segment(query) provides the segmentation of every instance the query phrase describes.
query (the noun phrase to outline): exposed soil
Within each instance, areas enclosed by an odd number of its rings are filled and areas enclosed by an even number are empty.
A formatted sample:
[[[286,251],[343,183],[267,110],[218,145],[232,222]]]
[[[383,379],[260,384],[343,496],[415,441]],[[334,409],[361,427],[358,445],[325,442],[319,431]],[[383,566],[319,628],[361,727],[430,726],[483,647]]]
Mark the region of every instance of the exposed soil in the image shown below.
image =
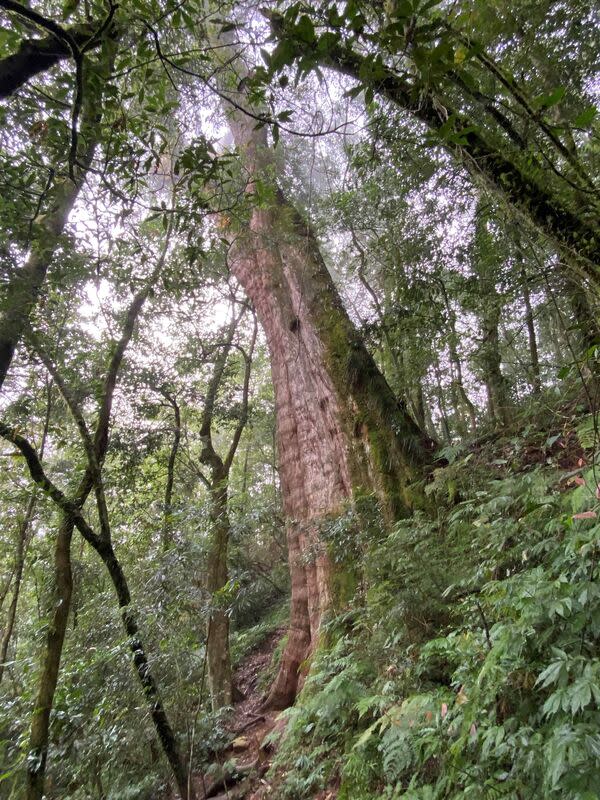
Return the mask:
[[[284,725],[276,720],[279,712],[261,710],[266,695],[258,688],[259,678],[269,666],[275,648],[285,632],[285,628],[280,628],[269,636],[254,650],[249,654],[235,671],[234,682],[242,698],[234,705],[234,712],[228,725],[232,738],[232,745],[219,755],[219,764],[235,763],[235,770],[217,771],[217,775],[196,776],[195,787],[198,798],[216,800],[261,800],[275,797],[273,790],[264,776],[268,770],[277,742],[263,746],[266,735],[272,731],[277,731],[283,736]]]

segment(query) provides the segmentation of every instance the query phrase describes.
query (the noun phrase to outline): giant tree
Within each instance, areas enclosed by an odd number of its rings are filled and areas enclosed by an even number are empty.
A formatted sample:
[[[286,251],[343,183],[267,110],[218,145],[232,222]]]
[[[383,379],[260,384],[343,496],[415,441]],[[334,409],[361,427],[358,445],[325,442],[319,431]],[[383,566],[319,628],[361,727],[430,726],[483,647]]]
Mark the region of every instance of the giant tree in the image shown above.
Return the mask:
[[[228,233],[231,243],[229,264],[255,306],[269,346],[276,407],[280,475],[284,508],[288,521],[288,543],[292,590],[290,632],[281,667],[268,699],[271,705],[282,708],[294,699],[300,666],[317,642],[323,614],[339,600],[334,591],[343,581],[334,580],[334,565],[319,535],[319,521],[339,512],[353,497],[358,488],[376,493],[389,516],[405,513],[414,503],[409,484],[419,478],[431,452],[431,443],[395,397],[346,312],[322,256],[312,228],[278,186],[276,160],[264,125],[257,125],[258,111],[243,87],[248,78],[247,68],[230,41],[217,51],[222,63],[220,83],[228,123],[244,169],[247,201],[245,215],[230,218]]]

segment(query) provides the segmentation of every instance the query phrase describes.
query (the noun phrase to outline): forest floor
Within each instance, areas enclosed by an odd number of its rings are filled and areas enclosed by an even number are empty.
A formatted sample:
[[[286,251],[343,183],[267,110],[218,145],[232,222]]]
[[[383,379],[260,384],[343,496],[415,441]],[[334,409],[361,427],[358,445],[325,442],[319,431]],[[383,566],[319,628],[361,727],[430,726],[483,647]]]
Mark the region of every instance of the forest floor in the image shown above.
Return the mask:
[[[209,774],[196,776],[195,785],[197,797],[206,800],[261,800],[274,797],[273,788],[265,778],[276,746],[277,733],[271,737],[268,744],[264,742],[266,735],[276,730],[283,736],[284,724],[277,719],[279,712],[261,710],[266,695],[259,679],[270,667],[274,651],[285,632],[285,628],[278,628],[268,636],[241,661],[234,674],[234,683],[242,698],[234,705],[233,714],[227,726],[232,738],[230,746],[220,753]]]

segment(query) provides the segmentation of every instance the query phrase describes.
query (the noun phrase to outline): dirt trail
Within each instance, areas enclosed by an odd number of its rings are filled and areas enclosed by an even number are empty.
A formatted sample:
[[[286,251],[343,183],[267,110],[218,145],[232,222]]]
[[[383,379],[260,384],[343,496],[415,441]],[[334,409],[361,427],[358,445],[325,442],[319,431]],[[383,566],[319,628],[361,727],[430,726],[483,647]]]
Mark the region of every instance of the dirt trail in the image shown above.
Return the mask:
[[[283,733],[283,726],[277,722],[278,712],[265,712],[260,709],[265,695],[258,687],[260,676],[269,666],[274,649],[285,632],[285,628],[280,628],[269,636],[245,658],[235,672],[234,683],[244,697],[234,705],[234,712],[228,726],[233,738],[232,745],[219,756],[219,763],[224,764],[234,759],[237,771],[232,773],[227,770],[225,776],[198,776],[195,785],[198,798],[204,800],[262,800],[275,797],[265,777],[274,748],[260,748],[265,736],[274,729],[279,728]]]

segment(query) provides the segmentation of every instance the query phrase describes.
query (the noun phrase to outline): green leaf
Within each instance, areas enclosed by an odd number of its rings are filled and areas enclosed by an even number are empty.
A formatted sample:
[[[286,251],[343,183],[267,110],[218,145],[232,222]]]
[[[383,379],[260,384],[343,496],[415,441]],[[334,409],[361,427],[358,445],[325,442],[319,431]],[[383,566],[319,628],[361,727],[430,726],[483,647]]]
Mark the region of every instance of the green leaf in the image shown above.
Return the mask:
[[[592,695],[590,684],[588,680],[582,679],[574,684],[572,688],[571,701],[571,710],[573,714],[587,707],[591,701]]]
[[[318,40],[317,47],[317,51],[322,54],[330,53],[338,44],[340,40],[340,36],[332,32],[325,32]]]
[[[592,122],[595,118],[597,114],[597,109],[592,105],[576,117],[573,124],[577,127],[584,128],[588,127]]]
[[[565,660],[562,660],[551,663],[546,669],[541,672],[536,681],[536,685],[540,685],[541,688],[545,688],[559,681],[567,676],[566,664]]]
[[[549,108],[559,103],[564,97],[566,90],[564,87],[557,87],[554,91],[548,94],[538,96],[534,101],[535,106],[539,108]]]
[[[295,55],[295,46],[288,40],[284,39],[279,43],[275,49],[270,55],[267,62],[272,72],[277,72],[281,70],[292,63]],[[263,59],[265,56],[265,51],[263,51]]]
[[[311,44],[316,40],[314,26],[311,19],[306,15],[302,15],[294,29],[295,35],[302,41]]]
[[[369,740],[374,734],[377,729],[381,724],[381,719],[376,721],[365,730],[353,745],[353,749],[359,748],[368,742]]]

